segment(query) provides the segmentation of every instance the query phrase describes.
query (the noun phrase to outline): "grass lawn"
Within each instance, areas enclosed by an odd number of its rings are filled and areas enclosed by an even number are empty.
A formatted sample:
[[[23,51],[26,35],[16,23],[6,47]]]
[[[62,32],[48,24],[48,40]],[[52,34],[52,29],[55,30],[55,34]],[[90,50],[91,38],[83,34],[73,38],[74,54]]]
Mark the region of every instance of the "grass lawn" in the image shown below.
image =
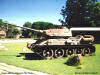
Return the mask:
[[[17,66],[22,67],[33,70],[38,71],[49,73],[52,75],[100,75],[100,52],[99,48],[100,50],[100,46],[98,43],[96,46],[96,55],[94,56],[83,57],[83,64],[79,66],[68,66],[65,64],[64,64],[67,60],[67,58],[58,59],[48,60],[26,60],[22,59],[25,57],[17,57],[15,56],[19,54],[18,53],[22,52],[22,48],[26,46],[26,44],[24,43],[13,43],[9,44],[3,44],[9,49],[6,51],[2,51],[1,49],[0,54],[0,62],[4,62],[8,64],[11,64]],[[76,74],[76,73],[80,73],[81,74]]]

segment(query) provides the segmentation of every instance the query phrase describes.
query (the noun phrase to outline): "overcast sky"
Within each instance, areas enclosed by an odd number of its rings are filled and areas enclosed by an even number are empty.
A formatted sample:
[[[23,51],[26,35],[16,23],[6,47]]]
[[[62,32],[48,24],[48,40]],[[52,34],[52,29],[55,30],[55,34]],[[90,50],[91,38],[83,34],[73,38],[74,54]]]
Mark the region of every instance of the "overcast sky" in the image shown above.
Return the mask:
[[[0,0],[0,19],[2,19],[9,22],[9,23],[13,23],[21,26],[26,22],[28,21],[32,23],[38,21],[39,21],[51,22],[55,24],[59,24],[61,23],[57,20],[60,19],[62,16],[60,14],[62,6],[64,6],[66,1],[67,0]]]

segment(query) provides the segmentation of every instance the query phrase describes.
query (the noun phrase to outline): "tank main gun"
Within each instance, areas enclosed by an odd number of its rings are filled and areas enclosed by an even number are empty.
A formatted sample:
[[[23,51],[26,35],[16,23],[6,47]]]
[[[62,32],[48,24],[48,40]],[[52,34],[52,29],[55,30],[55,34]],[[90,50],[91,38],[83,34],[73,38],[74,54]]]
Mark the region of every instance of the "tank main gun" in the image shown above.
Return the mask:
[[[27,27],[15,26],[23,29],[25,29],[30,30],[36,32],[42,33],[46,30],[40,30],[34,29]]]

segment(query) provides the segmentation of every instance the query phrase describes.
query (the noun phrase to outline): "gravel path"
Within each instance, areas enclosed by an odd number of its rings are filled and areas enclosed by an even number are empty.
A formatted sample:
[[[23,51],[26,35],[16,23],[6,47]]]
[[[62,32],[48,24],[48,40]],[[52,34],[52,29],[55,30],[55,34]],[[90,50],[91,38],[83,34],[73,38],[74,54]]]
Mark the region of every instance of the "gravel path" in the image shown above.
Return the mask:
[[[8,65],[4,63],[0,63],[0,75],[50,75],[45,73],[34,71],[33,71],[21,68],[10,65]]]

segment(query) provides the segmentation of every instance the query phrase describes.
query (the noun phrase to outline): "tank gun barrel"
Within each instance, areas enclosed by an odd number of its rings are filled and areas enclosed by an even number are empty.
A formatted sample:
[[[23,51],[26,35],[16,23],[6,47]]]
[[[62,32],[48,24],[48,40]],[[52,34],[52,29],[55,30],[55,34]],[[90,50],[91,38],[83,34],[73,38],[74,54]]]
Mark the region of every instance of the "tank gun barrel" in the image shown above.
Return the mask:
[[[29,30],[36,32],[42,33],[46,30],[39,30],[26,27],[16,26],[17,27]]]

